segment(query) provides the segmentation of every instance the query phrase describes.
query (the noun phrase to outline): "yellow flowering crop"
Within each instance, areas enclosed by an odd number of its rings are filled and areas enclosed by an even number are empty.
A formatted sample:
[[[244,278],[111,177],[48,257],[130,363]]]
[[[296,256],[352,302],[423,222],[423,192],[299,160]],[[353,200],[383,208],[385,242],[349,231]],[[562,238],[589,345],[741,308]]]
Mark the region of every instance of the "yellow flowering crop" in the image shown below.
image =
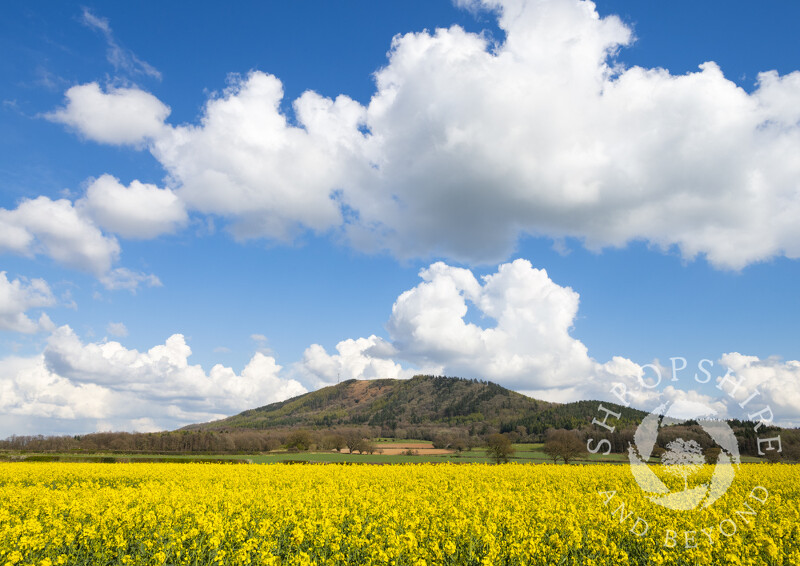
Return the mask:
[[[652,504],[638,488],[626,466],[480,465],[411,465],[377,466],[316,465],[229,466],[193,464],[54,464],[16,463],[0,465],[0,565],[115,564],[155,565],[244,564],[318,565],[373,564],[411,565],[622,564],[800,564],[800,468],[783,465],[741,465],[732,488],[709,509],[689,512],[670,511]]]

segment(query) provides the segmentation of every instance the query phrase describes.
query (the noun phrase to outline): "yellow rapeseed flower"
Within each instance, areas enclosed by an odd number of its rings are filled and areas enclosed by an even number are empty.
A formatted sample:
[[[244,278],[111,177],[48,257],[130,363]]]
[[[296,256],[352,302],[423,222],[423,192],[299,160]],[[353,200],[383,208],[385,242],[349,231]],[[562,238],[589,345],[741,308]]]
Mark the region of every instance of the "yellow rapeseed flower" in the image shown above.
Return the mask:
[[[130,464],[0,463],[0,565],[34,564],[225,565],[332,565],[374,564],[404,566],[429,565],[643,565],[716,564],[800,565],[800,468],[784,465],[742,464],[729,491],[709,508],[680,512],[657,506],[640,490],[626,466],[483,465],[313,466],[216,466],[197,464]],[[710,468],[699,476],[710,477]]]

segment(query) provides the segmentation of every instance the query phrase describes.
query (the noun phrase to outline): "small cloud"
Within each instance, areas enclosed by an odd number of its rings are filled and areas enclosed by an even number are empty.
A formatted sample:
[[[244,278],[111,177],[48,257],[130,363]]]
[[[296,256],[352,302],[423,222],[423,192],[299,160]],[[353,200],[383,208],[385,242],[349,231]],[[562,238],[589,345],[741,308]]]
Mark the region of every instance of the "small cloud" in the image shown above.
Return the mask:
[[[78,310],[78,306],[72,295],[72,292],[68,289],[62,293],[60,299],[62,307],[67,308],[73,310]]]
[[[116,177],[105,174],[91,182],[86,191],[86,196],[78,202],[78,206],[92,218],[98,226],[109,232],[113,232],[125,238],[134,239],[148,239],[172,232],[187,222],[188,217],[183,204],[176,195],[168,188],[161,189],[154,185],[133,181],[126,188]]]
[[[564,257],[568,256],[572,251],[564,238],[555,238],[553,241],[552,248],[555,252]]]
[[[50,121],[63,124],[75,130],[88,139],[101,143],[142,147],[145,141],[161,134],[164,128],[164,122],[171,110],[153,95],[138,88],[119,88],[112,86],[102,87],[96,82],[71,86],[65,93],[65,105],[41,116]]]
[[[106,35],[110,35],[112,33],[108,19],[96,16],[89,11],[88,9],[84,8],[82,16],[82,23],[87,26],[99,31]]]
[[[38,66],[35,71],[36,79],[36,83],[48,90],[55,92],[60,90],[69,83],[63,78],[55,74],[51,71],[43,66]]]
[[[20,278],[9,280],[5,271],[0,271],[0,330],[31,334],[42,331],[49,331],[54,327],[46,313],[41,313],[38,323],[31,319],[27,314],[30,310],[53,306],[56,302],[48,283],[42,279],[34,279]]]
[[[164,286],[157,276],[133,271],[127,268],[116,268],[100,278],[100,281],[105,288],[109,290],[113,290],[126,289],[135,294],[140,284],[150,287],[159,287]]]
[[[214,353],[220,353],[224,354],[229,353],[232,351],[230,348],[223,346],[218,346],[220,347],[215,347],[213,350]]]
[[[111,335],[117,337],[126,337],[128,334],[128,330],[124,323],[120,322],[110,322],[106,328],[106,332]]]
[[[251,338],[257,345],[256,351],[262,354],[267,355],[273,355],[272,349],[268,346],[268,339],[264,334],[255,334],[251,334]]]
[[[81,21],[86,26],[102,34],[105,39],[107,46],[107,50],[106,55],[108,62],[112,64],[116,71],[122,71],[134,75],[145,75],[160,80],[162,77],[160,72],[151,65],[140,59],[131,51],[125,48],[119,44],[114,36],[108,19],[97,16],[84,7]]]

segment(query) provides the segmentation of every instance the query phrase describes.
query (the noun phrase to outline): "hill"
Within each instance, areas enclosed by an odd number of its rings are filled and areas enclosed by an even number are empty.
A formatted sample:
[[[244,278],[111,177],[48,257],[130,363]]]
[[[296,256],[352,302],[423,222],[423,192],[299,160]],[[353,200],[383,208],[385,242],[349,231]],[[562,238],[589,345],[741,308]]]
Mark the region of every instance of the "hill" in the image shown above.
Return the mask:
[[[596,415],[599,402],[586,401],[564,404],[552,403],[531,398],[491,382],[450,377],[417,376],[411,379],[350,380],[281,402],[246,411],[222,420],[188,426],[186,430],[212,430],[302,428],[321,429],[325,428],[376,427],[389,437],[398,429],[413,430],[418,434],[435,429],[461,429],[473,434],[484,434],[490,430],[519,431],[523,435],[539,435],[549,428],[577,429],[589,425]],[[623,413],[619,424],[639,423],[645,412],[604,403],[609,408]]]
[[[447,377],[417,376],[409,380],[348,381],[286,400],[243,412],[222,420],[192,425],[179,430],[154,433],[102,432],[76,436],[13,436],[0,443],[0,451],[83,453],[107,452],[122,453],[252,453],[272,451],[288,445],[290,437],[305,437],[323,451],[333,450],[354,429],[364,438],[424,439],[443,446],[481,446],[489,433],[508,432],[515,443],[541,443],[549,429],[575,429],[582,441],[608,440],[614,453],[626,453],[645,412],[602,401],[602,405],[622,416],[614,421],[614,433],[592,424],[593,418],[603,416],[597,411],[601,401],[584,401],[562,404],[533,399],[490,382]],[[766,454],[770,460],[800,461],[800,429],[782,429],[772,426],[755,429],[754,422],[727,420],[738,440],[740,453],[749,456],[758,456],[758,436],[780,436],[783,450]],[[662,451],[675,439],[694,440],[705,450],[714,450],[715,442],[696,420],[660,427],[656,449]]]

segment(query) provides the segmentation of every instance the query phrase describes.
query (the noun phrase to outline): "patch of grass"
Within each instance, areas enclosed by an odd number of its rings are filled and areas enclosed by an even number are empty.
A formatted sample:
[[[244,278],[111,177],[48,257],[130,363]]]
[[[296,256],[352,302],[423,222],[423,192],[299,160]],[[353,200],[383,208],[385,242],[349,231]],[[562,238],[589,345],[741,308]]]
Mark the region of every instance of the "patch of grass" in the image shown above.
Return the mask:
[[[752,456],[745,455],[741,456],[741,462],[744,463],[761,463],[765,461],[765,459],[753,456]]]
[[[540,444],[514,444],[512,445],[516,453],[542,452],[544,444],[538,443]]]

